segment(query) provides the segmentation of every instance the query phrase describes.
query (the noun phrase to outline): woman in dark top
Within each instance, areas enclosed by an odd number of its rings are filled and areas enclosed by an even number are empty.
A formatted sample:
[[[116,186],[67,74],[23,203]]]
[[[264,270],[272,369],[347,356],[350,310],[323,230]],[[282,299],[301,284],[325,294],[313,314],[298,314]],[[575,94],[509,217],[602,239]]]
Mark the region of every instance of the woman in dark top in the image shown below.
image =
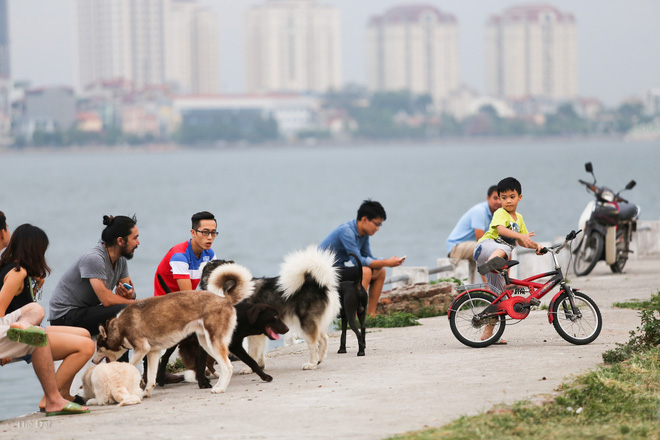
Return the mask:
[[[50,273],[50,269],[45,260],[45,253],[49,243],[48,238],[44,231],[37,227],[27,224],[23,224],[14,231],[6,248],[0,257],[0,318],[34,301],[43,284],[45,277]],[[73,401],[77,399],[70,395],[71,384],[75,376],[93,355],[95,346],[88,331],[82,328],[61,326],[50,326],[45,328],[48,335],[54,361],[63,360],[56,373],[56,377],[60,393],[64,399]],[[45,398],[38,404],[41,408],[45,407]],[[78,397],[76,403],[85,403]]]

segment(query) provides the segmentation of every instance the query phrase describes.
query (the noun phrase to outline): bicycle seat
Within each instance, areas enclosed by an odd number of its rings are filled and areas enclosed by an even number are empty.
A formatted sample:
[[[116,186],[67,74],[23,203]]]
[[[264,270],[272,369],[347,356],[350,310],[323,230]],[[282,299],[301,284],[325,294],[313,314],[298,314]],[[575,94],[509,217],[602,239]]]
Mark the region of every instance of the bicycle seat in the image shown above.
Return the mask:
[[[484,264],[478,267],[478,272],[483,275],[496,270],[500,270],[507,269],[514,266],[520,263],[516,260],[510,260],[508,261],[503,258],[499,257],[495,257]]]

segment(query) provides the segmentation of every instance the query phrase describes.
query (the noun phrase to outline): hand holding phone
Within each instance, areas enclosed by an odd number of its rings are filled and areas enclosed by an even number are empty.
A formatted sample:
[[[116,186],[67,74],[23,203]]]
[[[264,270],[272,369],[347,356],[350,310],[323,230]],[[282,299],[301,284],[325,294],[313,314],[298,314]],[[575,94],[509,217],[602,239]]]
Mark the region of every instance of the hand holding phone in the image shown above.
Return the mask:
[[[122,283],[122,285],[125,289],[129,290],[133,289],[133,286],[127,283]]]

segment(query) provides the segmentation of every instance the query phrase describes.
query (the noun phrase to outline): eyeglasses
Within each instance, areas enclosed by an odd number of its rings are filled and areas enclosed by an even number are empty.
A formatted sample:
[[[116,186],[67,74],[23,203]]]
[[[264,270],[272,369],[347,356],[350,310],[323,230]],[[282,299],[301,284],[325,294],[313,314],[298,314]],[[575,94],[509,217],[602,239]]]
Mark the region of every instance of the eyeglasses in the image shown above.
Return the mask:
[[[382,227],[382,222],[380,223],[375,222],[375,221],[371,219],[368,221],[371,221],[375,226],[379,228]]]
[[[208,237],[210,234],[212,237],[216,237],[219,233],[219,232],[215,230],[211,231],[207,230],[195,230],[196,232],[201,233],[204,237]]]

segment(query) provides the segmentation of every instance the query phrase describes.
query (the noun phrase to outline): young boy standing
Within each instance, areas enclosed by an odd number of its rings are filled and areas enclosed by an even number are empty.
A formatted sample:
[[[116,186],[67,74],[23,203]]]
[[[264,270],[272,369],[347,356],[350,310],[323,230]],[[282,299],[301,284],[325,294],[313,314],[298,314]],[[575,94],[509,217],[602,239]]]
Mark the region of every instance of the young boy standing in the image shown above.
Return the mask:
[[[528,232],[522,215],[517,212],[517,207],[522,197],[521,183],[513,177],[508,177],[498,182],[498,192],[502,207],[495,211],[489,228],[478,242],[473,255],[478,267],[495,257],[499,257],[509,260],[513,249],[518,244],[526,248],[535,249],[538,255],[543,247],[531,239],[535,235],[534,231]],[[504,279],[500,274],[489,272],[486,276],[487,281],[501,292],[505,289]],[[485,340],[492,336],[494,325],[486,325],[481,339]]]

